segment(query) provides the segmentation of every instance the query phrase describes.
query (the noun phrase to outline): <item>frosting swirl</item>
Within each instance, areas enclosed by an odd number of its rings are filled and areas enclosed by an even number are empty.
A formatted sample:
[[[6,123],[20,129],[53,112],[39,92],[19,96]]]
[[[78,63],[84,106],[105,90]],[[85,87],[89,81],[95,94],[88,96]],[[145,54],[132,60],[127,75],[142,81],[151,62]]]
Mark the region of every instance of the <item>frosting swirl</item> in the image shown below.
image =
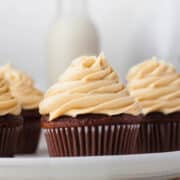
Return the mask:
[[[6,81],[5,80],[1,74],[0,77],[0,114],[1,116],[9,114],[18,115],[19,115],[21,111],[21,107],[17,100],[13,95],[12,97],[10,90]]]
[[[68,115],[74,117],[81,114],[94,113],[104,114],[111,115],[115,115],[123,113],[126,113],[134,115],[140,114],[140,109],[138,105],[129,95],[128,91],[120,81],[119,83],[119,78],[117,74],[110,65],[108,65],[103,55],[98,56],[100,57],[89,56],[91,57],[82,57],[75,59],[69,67],[60,77],[57,83],[50,88],[45,95],[44,100],[40,104],[40,114],[49,114],[50,116],[49,120],[52,120],[64,115]]]
[[[43,96],[42,92],[36,88],[34,87],[34,83],[33,81],[26,73],[15,70],[11,65],[6,65],[0,69],[1,74],[2,73],[9,84],[11,92],[17,99],[21,104],[23,110],[24,109],[31,109],[38,108],[39,102],[42,100]]]
[[[127,76],[128,83],[128,87],[131,95],[135,97],[135,100],[139,102],[141,104],[142,108],[143,114],[147,114],[151,112],[162,112],[165,114],[167,114],[175,112],[180,111],[180,74],[176,72],[176,70],[174,66],[163,61],[161,60],[159,61],[155,58],[151,58],[153,59],[148,60],[143,63],[138,65],[131,68]]]

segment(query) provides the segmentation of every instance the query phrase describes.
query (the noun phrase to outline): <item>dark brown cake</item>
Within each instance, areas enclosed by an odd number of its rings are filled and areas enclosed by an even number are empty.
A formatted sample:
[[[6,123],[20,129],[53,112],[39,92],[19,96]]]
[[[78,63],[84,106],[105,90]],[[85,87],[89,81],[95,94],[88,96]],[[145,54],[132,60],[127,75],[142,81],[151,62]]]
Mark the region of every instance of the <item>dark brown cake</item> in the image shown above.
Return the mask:
[[[0,157],[13,157],[15,153],[15,150],[17,145],[17,141],[19,134],[20,130],[21,131],[23,123],[23,118],[21,116],[7,115],[3,115],[5,116],[0,116]]]
[[[48,121],[48,116],[42,116],[41,126],[45,129],[45,134],[48,146],[49,154],[51,156],[75,156],[108,155],[127,154],[131,154],[135,152],[135,148],[137,136],[139,131],[139,122],[142,116],[134,116],[125,114],[113,116],[102,115],[98,114],[88,114],[84,115],[80,115],[75,118],[67,116],[64,116],[52,121]]]
[[[141,153],[145,153],[164,152],[180,150],[180,112],[178,112],[166,115],[162,113],[158,112],[153,112],[155,113],[150,113],[144,117],[141,123],[140,129],[138,137],[138,152]]]
[[[22,114],[24,121],[23,127],[20,133],[20,135],[18,139],[18,142],[16,152],[19,154],[31,154],[36,152],[39,140],[41,128],[40,127],[40,117],[41,117],[38,111],[38,109],[34,109],[32,110],[23,110],[21,114]]]

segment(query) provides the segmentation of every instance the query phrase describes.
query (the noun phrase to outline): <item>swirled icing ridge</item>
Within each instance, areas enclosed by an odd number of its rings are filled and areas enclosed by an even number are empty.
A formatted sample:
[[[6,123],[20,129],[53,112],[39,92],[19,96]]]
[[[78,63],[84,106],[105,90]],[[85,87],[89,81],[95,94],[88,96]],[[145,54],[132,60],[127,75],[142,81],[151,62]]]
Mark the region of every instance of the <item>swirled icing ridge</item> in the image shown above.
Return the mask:
[[[17,99],[21,104],[23,110],[24,109],[33,109],[38,108],[39,104],[43,97],[43,93],[41,91],[34,87],[34,83],[33,81],[26,73],[15,70],[11,65],[6,65],[0,69],[1,74],[2,73],[9,84],[11,92]]]
[[[135,97],[135,100],[139,102],[141,104],[143,113],[147,114],[151,112],[162,112],[166,114],[172,113],[175,112],[180,111],[180,74],[176,72],[176,71],[175,67],[170,64],[166,63],[163,61],[159,61],[155,58],[153,58],[153,59],[145,61],[144,63],[137,65],[130,69],[130,70],[127,77],[128,83],[128,87],[131,95]]]
[[[18,115],[19,115],[21,111],[21,107],[17,100],[13,95],[12,97],[10,90],[6,81],[5,80],[1,74],[0,77],[0,114],[1,116],[9,114]]]
[[[75,59],[69,67],[59,78],[58,82],[49,89],[45,95],[44,100],[40,104],[40,114],[50,114],[50,120],[56,119],[58,117],[65,115],[73,116],[74,117],[81,114],[97,113],[101,114],[114,115],[124,113],[132,114],[135,115],[140,114],[140,109],[138,105],[129,95],[128,91],[120,81],[118,75],[106,61],[103,55],[98,56],[100,57],[89,56],[91,57],[82,57]]]

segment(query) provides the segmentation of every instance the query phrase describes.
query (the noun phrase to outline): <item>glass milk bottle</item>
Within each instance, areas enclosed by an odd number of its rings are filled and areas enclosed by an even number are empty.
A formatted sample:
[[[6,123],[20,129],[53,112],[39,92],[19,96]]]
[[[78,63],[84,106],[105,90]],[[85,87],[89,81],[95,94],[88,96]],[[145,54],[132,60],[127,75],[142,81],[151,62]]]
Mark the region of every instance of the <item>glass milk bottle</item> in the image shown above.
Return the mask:
[[[50,29],[48,37],[48,61],[49,79],[51,83],[57,80],[60,74],[64,71],[74,58],[84,55],[97,55],[99,52],[99,47],[98,34],[94,25],[88,14],[86,0],[59,0],[60,4],[60,10],[59,11],[60,13],[55,22]]]

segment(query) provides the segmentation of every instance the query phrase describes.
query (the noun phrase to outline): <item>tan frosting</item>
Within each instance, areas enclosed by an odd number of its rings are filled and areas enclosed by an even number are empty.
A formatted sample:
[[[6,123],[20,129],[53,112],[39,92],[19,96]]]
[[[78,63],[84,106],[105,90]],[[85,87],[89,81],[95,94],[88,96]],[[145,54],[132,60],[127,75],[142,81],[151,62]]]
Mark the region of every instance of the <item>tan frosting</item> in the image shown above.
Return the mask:
[[[0,77],[0,114],[1,116],[9,114],[18,115],[19,115],[21,111],[21,107],[16,98],[11,95],[10,88],[9,90],[8,84],[5,80],[1,74]]]
[[[48,90],[43,101],[40,104],[40,114],[50,114],[50,120],[57,118],[64,115],[68,115],[74,117],[81,114],[93,113],[97,113],[111,115],[115,115],[125,113],[136,115],[140,114],[140,108],[129,95],[127,90],[119,80],[119,78],[115,71],[107,63],[103,55],[98,56],[100,57],[89,56],[91,57],[82,57],[75,59],[67,70],[60,77],[58,82]]]
[[[161,60],[159,61],[155,58],[153,58],[153,59],[145,61],[144,63],[137,65],[130,69],[130,70],[127,77],[128,83],[128,87],[131,95],[135,97],[135,100],[139,102],[142,106],[143,110],[142,110],[144,114],[147,114],[151,112],[162,112],[166,114],[172,113],[175,112],[180,111],[180,74],[177,73],[175,67]]]
[[[0,69],[1,74],[2,73],[9,84],[11,92],[17,99],[21,104],[22,105],[22,109],[33,109],[38,108],[39,104],[43,97],[43,95],[41,91],[34,87],[34,83],[32,79],[25,73],[13,69],[11,65],[6,65]]]

